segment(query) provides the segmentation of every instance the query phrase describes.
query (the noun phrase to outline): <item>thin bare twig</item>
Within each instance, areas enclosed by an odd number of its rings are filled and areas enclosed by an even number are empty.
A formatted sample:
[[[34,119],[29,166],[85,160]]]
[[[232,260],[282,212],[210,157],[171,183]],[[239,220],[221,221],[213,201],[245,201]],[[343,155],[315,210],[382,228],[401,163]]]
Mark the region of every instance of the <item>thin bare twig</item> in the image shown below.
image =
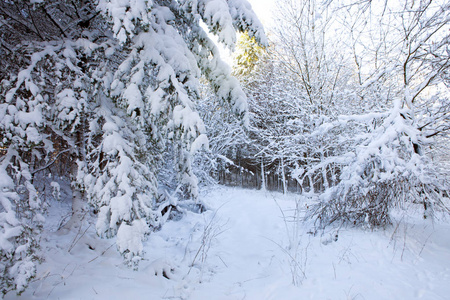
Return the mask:
[[[33,175],[48,168],[56,162],[61,154],[71,151],[71,149],[66,149],[62,151],[57,154],[54,160],[45,166],[36,170],[34,170],[31,174]]]
[[[98,255],[94,258],[87,262],[90,263],[94,261],[99,257],[104,255],[110,248],[116,244],[114,243],[112,244],[107,248],[99,255]]]

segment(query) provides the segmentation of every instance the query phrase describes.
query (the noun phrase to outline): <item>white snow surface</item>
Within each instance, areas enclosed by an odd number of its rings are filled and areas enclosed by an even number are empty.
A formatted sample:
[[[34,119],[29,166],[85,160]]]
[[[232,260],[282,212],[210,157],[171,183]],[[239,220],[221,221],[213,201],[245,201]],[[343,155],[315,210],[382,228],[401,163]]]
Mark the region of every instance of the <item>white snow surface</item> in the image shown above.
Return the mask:
[[[70,211],[70,206],[60,202],[50,209],[42,245],[42,256],[46,259],[38,268],[37,276],[21,296],[10,293],[4,299],[248,299],[448,299],[450,292],[450,223],[443,217],[433,221],[423,219],[418,211],[417,216],[406,216],[397,210],[393,226],[384,230],[369,230],[353,228],[330,229],[315,235],[309,234],[310,224],[296,220],[293,216],[297,204],[301,216],[308,204],[299,196],[235,188],[217,187],[200,196],[210,209],[202,214],[187,212],[181,220],[167,222],[160,231],[151,233],[144,245],[145,254],[137,272],[125,266],[122,258],[116,249],[115,239],[99,239],[95,232],[95,216],[88,213],[82,223],[69,229],[56,226]]]

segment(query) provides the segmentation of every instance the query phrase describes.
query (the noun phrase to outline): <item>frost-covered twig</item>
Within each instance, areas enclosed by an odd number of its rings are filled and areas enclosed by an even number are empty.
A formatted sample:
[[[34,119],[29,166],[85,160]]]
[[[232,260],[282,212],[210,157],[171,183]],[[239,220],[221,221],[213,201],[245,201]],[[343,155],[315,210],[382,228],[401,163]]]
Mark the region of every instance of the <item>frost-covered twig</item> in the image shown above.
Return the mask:
[[[218,208],[214,213],[209,222],[204,228],[203,234],[202,236],[201,243],[189,267],[189,270],[187,274],[188,276],[200,255],[200,260],[202,264],[206,261],[212,242],[216,237],[223,233],[227,229],[222,229],[227,225],[228,221],[223,224],[218,224],[218,220],[216,223],[217,212],[227,203],[225,203]]]
[[[292,278],[292,282],[295,286],[301,284],[302,280],[306,278],[305,268],[306,268],[307,255],[307,251],[309,244],[305,247],[305,257],[301,263],[298,258],[300,249],[300,224],[302,220],[300,216],[300,207],[299,205],[300,201],[296,200],[296,205],[294,210],[294,214],[292,217],[292,230],[289,229],[288,218],[279,204],[273,196],[274,201],[278,207],[282,215],[289,244],[287,250],[278,243],[270,239],[268,239],[278,246],[288,257],[290,262],[289,265],[291,272]],[[303,277],[300,279],[299,270]]]
[[[85,234],[87,231],[91,226],[91,224],[89,224],[87,228],[80,234],[82,226],[81,225],[77,233],[68,250],[69,253],[75,246],[79,241]]]
[[[103,251],[102,252],[100,255],[98,255],[94,258],[87,262],[89,263],[93,262],[95,260],[99,257],[104,255],[107,251],[115,245],[115,243],[112,244],[107,248]]]
[[[295,257],[281,245],[270,238],[264,237],[268,240],[272,242],[280,248],[290,259],[290,264],[289,264],[291,271],[292,278],[292,282],[294,285],[298,285],[304,279],[306,279],[306,273],[305,273],[303,268],[298,261],[296,257]],[[297,270],[298,270],[302,273],[303,277],[300,281],[298,278]]]
[[[62,274],[56,274],[54,275],[60,276],[61,279],[62,280],[55,284],[54,285],[52,289],[51,289],[47,295],[47,298],[48,300],[51,294],[54,290],[59,284],[64,283],[65,285],[65,280],[73,275],[75,271],[78,267],[77,263],[70,273],[66,276],[63,275],[63,274],[67,268],[70,264],[71,263],[67,264],[65,268],[63,269]]]
[[[434,232],[430,233],[423,243],[422,247],[418,255],[420,256],[426,245],[428,240],[429,240],[429,238],[434,234],[432,233]]]

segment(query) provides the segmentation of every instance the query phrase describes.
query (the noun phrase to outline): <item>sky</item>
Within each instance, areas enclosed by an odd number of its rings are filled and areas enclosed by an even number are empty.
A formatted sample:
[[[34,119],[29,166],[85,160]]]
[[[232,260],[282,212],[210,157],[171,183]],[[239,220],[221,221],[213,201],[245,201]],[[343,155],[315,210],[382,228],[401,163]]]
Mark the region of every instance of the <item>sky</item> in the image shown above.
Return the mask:
[[[275,7],[276,0],[247,0],[252,6],[253,9],[261,21],[262,21],[263,25],[267,26],[269,22],[270,24],[271,15]]]

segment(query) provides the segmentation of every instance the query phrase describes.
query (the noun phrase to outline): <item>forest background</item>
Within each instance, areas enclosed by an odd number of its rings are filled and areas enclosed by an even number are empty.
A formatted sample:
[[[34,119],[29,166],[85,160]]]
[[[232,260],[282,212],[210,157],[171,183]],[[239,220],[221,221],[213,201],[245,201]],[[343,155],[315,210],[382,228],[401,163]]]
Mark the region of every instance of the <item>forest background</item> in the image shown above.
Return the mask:
[[[87,214],[95,215],[97,235],[113,239],[128,265],[137,268],[143,257],[143,240],[170,220],[182,218],[186,211],[202,212],[208,207],[198,199],[199,191],[217,183],[254,188],[300,193],[313,202],[306,216],[314,220],[316,232],[328,226],[386,227],[391,224],[391,209],[410,203],[422,205],[424,218],[432,218],[435,211],[448,211],[450,47],[450,5],[444,1],[359,1],[280,1],[273,27],[267,34],[246,0],[175,1],[3,0],[0,4],[1,47],[0,78],[0,219],[1,289],[4,294],[12,290],[23,291],[36,273],[41,233],[47,207],[62,198],[71,198],[73,214],[60,227],[69,229]],[[232,70],[220,59],[219,50],[208,33],[234,52]]]

